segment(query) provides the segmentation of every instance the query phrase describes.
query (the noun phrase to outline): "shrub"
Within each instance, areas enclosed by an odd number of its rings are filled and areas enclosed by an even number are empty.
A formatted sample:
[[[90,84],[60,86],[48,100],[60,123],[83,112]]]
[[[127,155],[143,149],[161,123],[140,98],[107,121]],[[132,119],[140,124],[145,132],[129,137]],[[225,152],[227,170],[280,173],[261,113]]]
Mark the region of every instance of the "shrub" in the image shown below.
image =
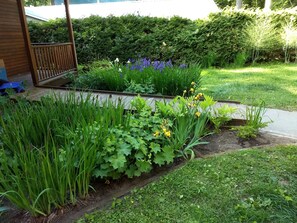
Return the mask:
[[[282,35],[281,34],[283,44],[283,48],[285,55],[285,62],[290,62],[290,50],[294,50],[295,52],[295,59],[297,62],[297,27],[293,24],[296,24],[296,20],[294,23],[294,18],[292,17],[291,16],[290,20],[284,28]]]
[[[130,58],[146,57],[155,60],[160,60],[167,61],[172,58],[173,63],[200,63],[204,66],[224,66],[234,62],[238,54],[244,52],[249,52],[244,43],[246,37],[244,31],[248,24],[265,15],[260,11],[245,10],[245,11],[224,10],[220,12],[212,14],[207,19],[194,21],[177,17],[169,19],[161,18],[142,17],[129,15],[127,16],[102,18],[97,16],[81,19],[74,19],[73,23],[78,59],[79,63],[85,64],[97,60],[118,58],[122,61],[126,61]],[[45,23],[30,23],[29,28],[32,42],[68,42],[67,37],[66,20],[59,19]],[[272,23],[279,33],[292,15],[296,19],[296,11],[292,10],[278,10],[280,11],[271,12],[268,16]],[[269,52],[265,52],[262,56],[267,60],[274,60],[274,55]],[[273,49],[279,54],[282,50],[280,46]]]
[[[280,48],[278,45],[279,45],[278,40],[279,38],[278,33],[276,29],[272,23],[270,18],[263,16],[264,17],[257,18],[251,23],[248,26],[245,31],[246,38],[245,43],[247,47],[247,49],[251,50],[251,55],[253,63],[256,62],[259,57],[260,52],[274,51]]]

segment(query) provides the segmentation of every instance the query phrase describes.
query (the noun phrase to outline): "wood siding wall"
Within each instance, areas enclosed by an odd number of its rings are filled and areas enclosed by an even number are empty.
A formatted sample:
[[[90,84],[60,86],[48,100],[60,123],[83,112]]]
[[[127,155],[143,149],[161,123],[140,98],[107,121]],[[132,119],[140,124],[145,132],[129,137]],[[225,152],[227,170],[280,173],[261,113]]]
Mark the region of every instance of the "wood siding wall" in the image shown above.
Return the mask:
[[[28,56],[26,51],[20,19],[17,2],[21,0],[0,0],[0,59],[4,59],[4,61],[8,76],[14,75],[16,74],[25,73],[30,71],[29,64]]]

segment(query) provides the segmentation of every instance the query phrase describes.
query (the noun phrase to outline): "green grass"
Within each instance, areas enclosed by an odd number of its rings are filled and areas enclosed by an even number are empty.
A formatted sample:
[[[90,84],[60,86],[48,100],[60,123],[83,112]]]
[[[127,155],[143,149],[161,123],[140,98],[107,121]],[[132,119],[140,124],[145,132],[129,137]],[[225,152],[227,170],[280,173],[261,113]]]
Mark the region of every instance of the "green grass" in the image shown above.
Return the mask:
[[[264,100],[266,107],[290,110],[297,110],[297,64],[265,64],[259,64],[254,66],[242,68],[215,69],[213,68],[204,70],[202,73],[202,86],[203,92],[214,97],[217,100],[235,100],[250,105],[256,100]]]
[[[158,181],[150,184],[143,188],[132,191],[131,195],[114,201],[110,208],[87,215],[85,219],[80,219],[78,223],[87,222],[127,222],[131,223],[136,222],[148,223],[153,222],[247,222],[273,222],[282,223],[297,222],[297,146],[281,146],[277,148],[244,150],[191,161],[181,168],[163,177]]]

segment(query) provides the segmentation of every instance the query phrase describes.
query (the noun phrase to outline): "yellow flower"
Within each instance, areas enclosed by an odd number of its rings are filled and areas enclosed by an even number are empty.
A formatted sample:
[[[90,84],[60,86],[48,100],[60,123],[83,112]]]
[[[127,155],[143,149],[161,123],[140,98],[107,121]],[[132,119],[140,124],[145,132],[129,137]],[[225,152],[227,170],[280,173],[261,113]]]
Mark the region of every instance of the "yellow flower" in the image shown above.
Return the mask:
[[[159,130],[158,132],[157,130],[153,135],[155,136],[153,137],[158,137],[160,134]]]
[[[190,88],[190,92],[193,93],[194,92],[194,88]]]
[[[164,134],[166,137],[170,137],[171,136],[171,132],[169,130],[164,133]]]
[[[193,87],[196,83],[195,82],[191,82],[191,84]]]
[[[200,93],[196,95],[194,99],[196,100],[200,100],[200,99],[203,95],[204,94]]]
[[[200,117],[201,113],[198,111],[194,114],[198,117]]]

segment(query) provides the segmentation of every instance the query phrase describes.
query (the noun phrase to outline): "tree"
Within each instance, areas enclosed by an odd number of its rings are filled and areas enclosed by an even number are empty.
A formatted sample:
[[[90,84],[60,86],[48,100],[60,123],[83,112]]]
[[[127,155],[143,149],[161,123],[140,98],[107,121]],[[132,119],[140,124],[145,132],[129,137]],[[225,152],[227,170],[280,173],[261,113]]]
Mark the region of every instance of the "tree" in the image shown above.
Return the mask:
[[[241,9],[242,7],[242,0],[236,0],[236,9]]]
[[[271,4],[271,9],[280,9],[292,7],[296,7],[297,5],[297,0],[273,0],[273,4]],[[256,8],[264,8],[265,6],[265,0],[243,0],[243,5],[246,5],[247,7]],[[231,6],[235,7],[237,3],[237,0],[214,0],[217,5],[221,8],[223,8],[227,6]]]
[[[265,0],[265,4],[264,9],[266,11],[270,11],[271,9],[272,4],[272,0]]]
[[[24,0],[25,6],[38,6],[49,5],[53,5],[54,1],[55,0]]]

